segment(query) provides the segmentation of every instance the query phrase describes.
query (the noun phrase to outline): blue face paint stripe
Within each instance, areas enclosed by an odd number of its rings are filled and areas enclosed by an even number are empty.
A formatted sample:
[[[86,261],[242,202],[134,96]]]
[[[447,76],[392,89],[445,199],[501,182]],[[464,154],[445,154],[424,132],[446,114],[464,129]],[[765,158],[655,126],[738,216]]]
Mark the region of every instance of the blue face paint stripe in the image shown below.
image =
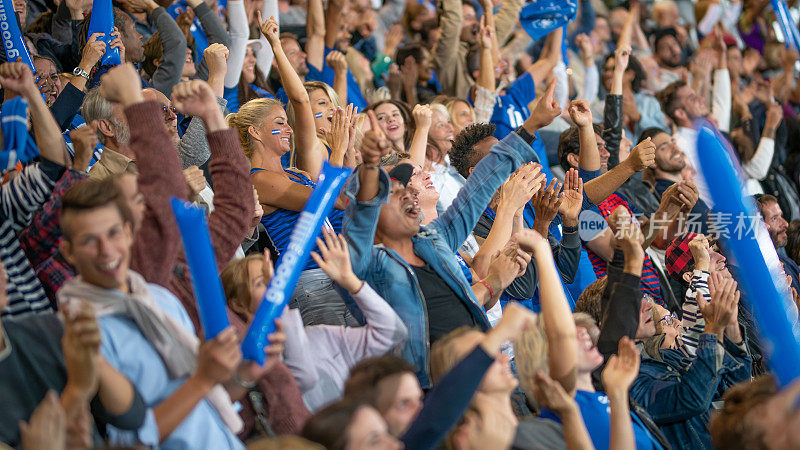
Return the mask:
[[[315,118],[321,118],[323,115],[323,113],[321,112],[319,112],[314,115]]]
[[[281,130],[279,129],[273,129],[271,132],[272,135],[279,135],[281,132]]]

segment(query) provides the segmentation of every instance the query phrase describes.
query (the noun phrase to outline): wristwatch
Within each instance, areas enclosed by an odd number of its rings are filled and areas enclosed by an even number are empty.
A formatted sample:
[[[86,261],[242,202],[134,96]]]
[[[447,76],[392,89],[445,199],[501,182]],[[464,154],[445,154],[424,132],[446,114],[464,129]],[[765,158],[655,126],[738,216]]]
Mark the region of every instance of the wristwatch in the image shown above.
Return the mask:
[[[75,67],[72,71],[73,75],[82,77],[89,81],[89,79],[90,74],[79,66]]]

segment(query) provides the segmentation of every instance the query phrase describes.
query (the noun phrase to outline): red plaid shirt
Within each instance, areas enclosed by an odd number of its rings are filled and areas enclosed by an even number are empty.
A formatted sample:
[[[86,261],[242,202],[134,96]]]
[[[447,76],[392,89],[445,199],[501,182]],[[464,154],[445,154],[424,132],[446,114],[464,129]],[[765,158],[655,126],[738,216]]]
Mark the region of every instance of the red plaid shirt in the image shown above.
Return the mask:
[[[61,257],[58,250],[62,235],[59,219],[63,195],[69,188],[86,180],[87,174],[73,170],[67,170],[56,183],[50,199],[36,215],[28,228],[24,229],[20,234],[19,241],[37,276],[41,282],[49,299],[55,302],[55,293],[64,281],[75,276],[75,269]]]

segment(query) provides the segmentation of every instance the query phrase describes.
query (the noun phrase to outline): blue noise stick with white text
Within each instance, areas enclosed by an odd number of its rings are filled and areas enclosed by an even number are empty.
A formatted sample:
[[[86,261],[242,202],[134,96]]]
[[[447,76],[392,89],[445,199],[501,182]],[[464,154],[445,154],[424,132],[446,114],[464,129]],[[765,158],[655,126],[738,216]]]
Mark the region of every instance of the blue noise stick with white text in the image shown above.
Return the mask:
[[[761,336],[764,341],[768,364],[775,373],[781,386],[786,386],[800,375],[800,332],[797,321],[797,309],[793,302],[786,282],[779,274],[780,261],[763,223],[759,220],[746,230],[736,229],[736,219],[728,223],[720,223],[725,248],[729,250],[739,266],[739,281],[753,314]],[[753,201],[742,194],[742,182],[736,172],[741,172],[731,150],[715,127],[707,122],[697,125],[698,133],[697,148],[700,165],[699,171],[704,176],[714,203],[714,211],[732,218],[745,217],[760,218]]]
[[[242,344],[243,358],[264,364],[265,356],[264,348],[268,345],[268,336],[275,331],[275,319],[279,317],[292,296],[297,282],[323,225],[351,171],[350,169],[334,167],[325,162],[319,176],[317,184],[305,206],[292,232],[288,246],[278,259],[276,269]]]
[[[205,340],[213,339],[230,325],[226,308],[226,301],[222,284],[218,272],[217,264],[209,234],[207,222],[204,210],[177,198],[172,198],[172,206],[183,241],[187,262],[191,272],[194,290],[204,334]]]

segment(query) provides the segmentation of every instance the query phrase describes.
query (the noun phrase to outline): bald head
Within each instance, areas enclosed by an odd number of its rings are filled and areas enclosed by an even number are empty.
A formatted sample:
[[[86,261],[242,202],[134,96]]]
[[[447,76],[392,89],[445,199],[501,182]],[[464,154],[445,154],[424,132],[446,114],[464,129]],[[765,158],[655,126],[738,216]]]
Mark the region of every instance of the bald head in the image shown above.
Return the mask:
[[[162,105],[164,123],[174,142],[177,143],[179,139],[177,128],[177,114],[170,101],[162,92],[152,88],[146,88],[142,91],[145,101],[154,101]]]

